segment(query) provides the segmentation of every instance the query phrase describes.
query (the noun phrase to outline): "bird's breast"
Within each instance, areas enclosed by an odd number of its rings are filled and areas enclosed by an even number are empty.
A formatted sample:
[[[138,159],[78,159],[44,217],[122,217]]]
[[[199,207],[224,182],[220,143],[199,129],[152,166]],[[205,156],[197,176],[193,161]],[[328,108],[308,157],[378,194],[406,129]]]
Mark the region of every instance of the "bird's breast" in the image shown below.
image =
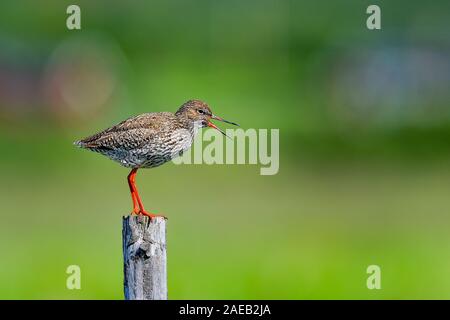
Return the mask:
[[[188,129],[179,129],[177,130],[176,130],[171,133],[168,145],[171,150],[172,153],[175,153],[174,157],[177,157],[176,153],[183,152],[189,148],[191,147],[194,138],[196,134],[197,133],[195,129],[190,130]]]
[[[139,150],[139,154],[144,157],[141,167],[153,167],[158,166],[175,158],[182,155],[192,144],[195,135],[194,130],[184,129],[176,129],[178,130],[173,130],[169,133],[156,137],[148,144]]]

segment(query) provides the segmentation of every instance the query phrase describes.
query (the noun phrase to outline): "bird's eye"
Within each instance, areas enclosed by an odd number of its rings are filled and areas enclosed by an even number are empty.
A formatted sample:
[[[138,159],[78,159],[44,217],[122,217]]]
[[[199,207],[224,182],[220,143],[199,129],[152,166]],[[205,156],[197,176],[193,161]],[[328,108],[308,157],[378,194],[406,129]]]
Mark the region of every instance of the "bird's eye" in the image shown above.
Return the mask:
[[[205,114],[204,110],[200,109],[199,108],[198,113],[203,114]]]

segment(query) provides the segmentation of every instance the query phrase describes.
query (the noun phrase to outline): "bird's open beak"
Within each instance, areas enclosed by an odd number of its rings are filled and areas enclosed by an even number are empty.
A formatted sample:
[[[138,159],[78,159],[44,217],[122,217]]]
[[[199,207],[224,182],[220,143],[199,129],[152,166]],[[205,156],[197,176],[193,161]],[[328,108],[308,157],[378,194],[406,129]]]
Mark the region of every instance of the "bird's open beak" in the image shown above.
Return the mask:
[[[220,121],[231,124],[236,126],[240,126],[239,125],[233,122],[228,121],[224,119],[214,115],[212,115],[211,118],[212,119]],[[225,136],[231,139],[228,135],[214,124],[212,122],[208,121],[208,127],[214,128],[215,129],[222,133]]]
[[[224,119],[214,115],[212,115],[211,118],[212,119],[216,120],[230,124],[237,126],[239,126],[238,124],[230,121],[228,121]]]
[[[231,139],[228,135],[214,124],[213,123],[208,121],[208,127],[214,128],[215,129],[222,133],[223,135]]]

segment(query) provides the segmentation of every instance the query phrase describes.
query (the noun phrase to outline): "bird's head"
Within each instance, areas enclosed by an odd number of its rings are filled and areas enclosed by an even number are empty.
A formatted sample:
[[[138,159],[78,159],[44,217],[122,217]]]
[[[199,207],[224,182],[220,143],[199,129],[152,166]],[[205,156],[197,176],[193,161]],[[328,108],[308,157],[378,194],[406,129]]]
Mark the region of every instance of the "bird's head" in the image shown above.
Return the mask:
[[[210,127],[215,129],[219,131],[226,136],[225,132],[224,132],[211,122],[211,119],[217,120],[237,126],[239,126],[238,124],[226,120],[213,114],[210,108],[206,103],[199,100],[189,100],[182,105],[176,113],[177,116],[182,116],[188,119],[193,122],[194,126],[199,128]]]

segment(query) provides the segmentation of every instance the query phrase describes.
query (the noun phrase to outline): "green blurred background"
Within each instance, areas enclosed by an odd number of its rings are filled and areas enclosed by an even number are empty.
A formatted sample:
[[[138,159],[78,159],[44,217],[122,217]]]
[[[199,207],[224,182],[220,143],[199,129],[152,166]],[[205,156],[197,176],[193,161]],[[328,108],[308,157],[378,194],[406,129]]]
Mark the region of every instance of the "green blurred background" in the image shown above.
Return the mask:
[[[170,299],[363,299],[450,298],[450,91],[449,1],[296,1],[292,0],[224,1],[2,1],[0,5],[0,257],[0,299],[122,299],[121,218],[132,209],[126,181],[127,170],[101,156],[73,147],[72,142],[137,113],[156,111],[173,111],[191,97],[206,100],[217,114],[240,123],[243,128],[280,128],[280,172],[273,176],[260,176],[258,165],[165,165],[157,169],[141,171],[137,182],[147,208],[168,215],[168,288]],[[366,27],[366,7],[372,3],[381,6],[382,30],[370,32]],[[76,3],[81,7],[82,30],[66,30],[66,6]],[[366,267],[373,264],[382,267],[382,290],[366,289]],[[81,266],[81,290],[66,290],[66,267],[72,264]]]

